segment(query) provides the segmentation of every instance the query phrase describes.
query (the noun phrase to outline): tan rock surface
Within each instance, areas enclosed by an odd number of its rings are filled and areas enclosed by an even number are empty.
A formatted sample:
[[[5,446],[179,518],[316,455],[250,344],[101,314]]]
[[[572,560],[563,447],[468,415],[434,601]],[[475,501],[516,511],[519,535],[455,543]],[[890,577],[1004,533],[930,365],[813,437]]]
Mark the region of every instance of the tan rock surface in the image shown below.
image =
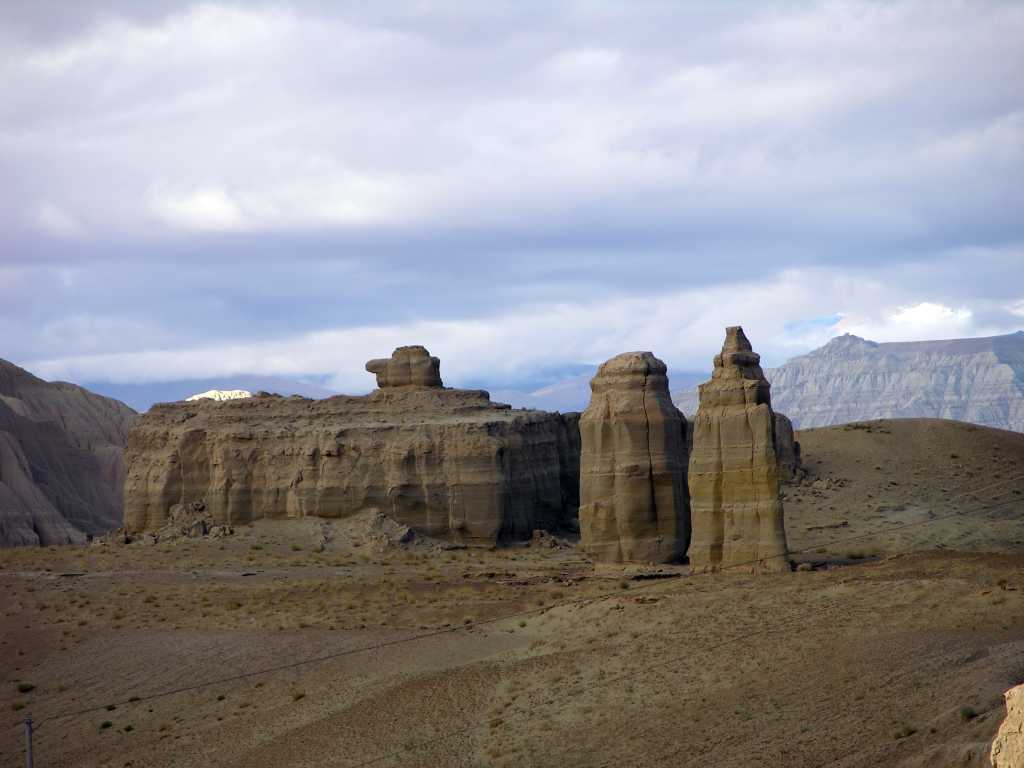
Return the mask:
[[[582,546],[597,560],[605,562],[669,562],[683,557],[689,538],[689,514],[686,495],[686,421],[671,402],[665,364],[648,352],[629,352],[613,358],[601,365],[591,383],[592,398],[579,423],[581,442],[580,529]]]
[[[439,358],[431,356],[424,346],[415,345],[396,348],[390,358],[370,360],[366,365],[366,370],[376,375],[378,388],[410,386],[442,387],[442,382],[439,371],[440,365]]]
[[[795,438],[794,428],[790,419],[782,413],[774,412],[775,441],[776,453],[781,479],[785,481],[798,479],[802,471],[801,445]]]
[[[531,537],[534,528],[564,529],[573,523],[578,475],[573,416],[512,408],[491,402],[486,392],[399,384],[409,378],[385,365],[379,375],[389,384],[364,397],[341,396],[320,400],[266,396],[221,402],[203,401],[155,405],[131,432],[127,454],[128,476],[125,492],[125,525],[130,532],[161,528],[178,505],[201,509],[214,524],[237,525],[261,519],[314,516],[336,519],[374,508],[423,534],[476,544]],[[432,377],[416,373],[414,380],[429,381]],[[420,373],[436,366],[415,364]]]
[[[123,448],[129,427],[138,415],[124,404],[64,382],[47,382],[10,363],[0,360],[0,546],[41,545],[82,542],[87,535],[104,533],[121,525],[121,490],[124,480]]]
[[[991,754],[992,768],[1021,768],[1024,764],[1024,683],[1008,690],[1005,694],[1007,716],[1001,725],[992,745]]]
[[[740,327],[729,327],[721,354],[715,356],[713,378],[700,386],[700,404],[694,423],[693,447],[689,467],[689,485],[693,532],[689,553],[691,565],[696,569],[712,569],[750,564],[753,569],[767,571],[785,571],[789,568],[780,489],[779,459],[776,447],[776,420],[770,403],[770,387],[759,364],[760,360]]]

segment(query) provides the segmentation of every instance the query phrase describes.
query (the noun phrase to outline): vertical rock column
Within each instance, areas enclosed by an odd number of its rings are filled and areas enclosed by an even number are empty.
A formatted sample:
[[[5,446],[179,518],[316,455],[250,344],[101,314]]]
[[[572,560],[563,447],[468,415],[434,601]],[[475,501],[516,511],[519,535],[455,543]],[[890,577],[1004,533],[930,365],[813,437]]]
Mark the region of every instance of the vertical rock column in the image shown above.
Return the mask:
[[[580,518],[581,546],[599,562],[669,562],[683,557],[689,538],[689,514],[686,485],[686,421],[670,400],[665,364],[648,352],[630,352],[615,357],[602,364],[591,382],[592,399],[579,421],[581,441]]]
[[[740,327],[728,327],[722,353],[715,357],[712,380],[700,385],[700,405],[695,419],[688,477],[693,530],[689,556],[694,569],[714,569],[748,564],[752,570],[780,572],[789,570],[776,442],[776,423],[770,402],[770,387],[759,364],[760,360]]]

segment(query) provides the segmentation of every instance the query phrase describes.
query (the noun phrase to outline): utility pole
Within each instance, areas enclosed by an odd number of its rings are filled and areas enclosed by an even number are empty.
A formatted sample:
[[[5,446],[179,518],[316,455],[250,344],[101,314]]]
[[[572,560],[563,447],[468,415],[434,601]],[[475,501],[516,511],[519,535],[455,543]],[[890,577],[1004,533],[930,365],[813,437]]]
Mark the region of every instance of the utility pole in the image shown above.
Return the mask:
[[[33,721],[30,714],[26,714],[24,723],[25,727],[26,749],[26,764],[27,768],[34,768],[33,753]]]

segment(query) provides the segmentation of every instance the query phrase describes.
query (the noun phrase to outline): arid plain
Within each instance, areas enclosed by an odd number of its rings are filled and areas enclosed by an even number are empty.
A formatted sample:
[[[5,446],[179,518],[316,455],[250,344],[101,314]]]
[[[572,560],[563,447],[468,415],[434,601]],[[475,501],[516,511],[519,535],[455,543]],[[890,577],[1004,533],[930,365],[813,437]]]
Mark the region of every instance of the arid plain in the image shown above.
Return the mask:
[[[441,548],[369,513],[344,521],[265,521],[220,538],[183,538],[167,543],[100,544],[0,551],[0,611],[4,624],[0,704],[7,713],[0,754],[18,756],[26,710],[37,720],[37,766],[541,766],[816,766],[988,766],[988,746],[1004,714],[1002,691],[1024,681],[1024,435],[950,422],[910,420],[861,423],[798,433],[807,475],[785,488],[787,532],[797,571],[780,575],[753,575],[740,568],[689,576],[686,566],[596,566],[570,543],[548,537],[495,550]]]

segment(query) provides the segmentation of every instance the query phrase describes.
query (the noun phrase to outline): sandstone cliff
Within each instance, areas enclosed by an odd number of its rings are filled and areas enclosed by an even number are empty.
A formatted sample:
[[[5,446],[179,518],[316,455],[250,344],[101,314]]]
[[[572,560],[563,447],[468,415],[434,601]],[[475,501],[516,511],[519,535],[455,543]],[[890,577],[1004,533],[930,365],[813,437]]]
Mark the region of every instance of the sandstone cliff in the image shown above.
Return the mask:
[[[1007,715],[1000,727],[992,746],[991,753],[992,768],[1021,768],[1024,764],[1024,685],[1019,685],[1005,692]]]
[[[48,383],[7,362],[0,360],[0,546],[43,545],[84,541],[87,534],[99,534],[121,525],[121,496],[124,479],[123,449],[130,426],[138,415],[124,404],[64,382]]]
[[[689,513],[686,488],[686,421],[671,402],[665,365],[648,351],[620,354],[601,365],[591,382],[592,398],[579,420],[581,443],[580,523],[581,545],[597,560],[607,562],[669,562],[683,558],[689,539]]]
[[[377,374],[382,387],[363,397],[338,396],[322,400],[265,396],[220,402],[204,401],[155,405],[131,431],[127,453],[128,475],[125,491],[125,524],[130,531],[160,528],[179,505],[203,509],[215,523],[235,525],[263,518],[316,516],[344,517],[369,509],[378,510],[424,534],[477,544],[530,537],[534,528],[563,529],[574,525],[579,474],[575,415],[516,410],[491,402],[485,391],[443,389],[434,359],[421,348],[400,348],[390,361],[372,361],[367,367]]]
[[[771,383],[774,407],[789,415],[797,429],[887,418],[938,418],[959,420],[1014,431],[1024,431],[1024,331],[1008,335],[984,338],[892,343],[878,343],[847,334],[765,373]],[[685,411],[695,406],[697,397],[695,389],[674,393],[675,402]]]
[[[713,378],[700,386],[700,404],[695,418],[693,444],[689,467],[689,486],[692,517],[692,540],[689,552],[691,565],[696,569],[711,569],[749,564],[760,571],[788,571],[787,550],[780,493],[779,458],[776,447],[776,419],[771,407],[770,387],[759,365],[759,359],[740,327],[729,327],[721,354],[715,356]]]

